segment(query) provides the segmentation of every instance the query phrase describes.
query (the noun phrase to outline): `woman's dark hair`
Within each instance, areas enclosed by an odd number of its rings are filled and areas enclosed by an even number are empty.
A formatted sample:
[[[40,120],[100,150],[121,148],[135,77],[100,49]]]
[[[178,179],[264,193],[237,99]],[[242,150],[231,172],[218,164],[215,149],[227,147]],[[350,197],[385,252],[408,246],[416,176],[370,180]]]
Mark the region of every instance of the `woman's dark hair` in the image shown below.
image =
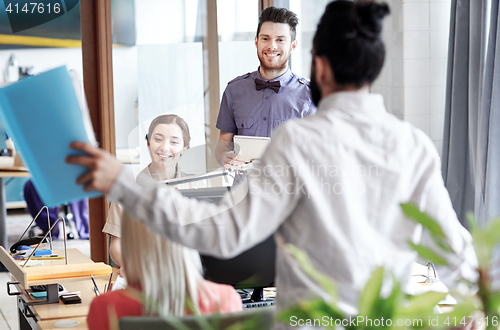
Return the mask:
[[[279,23],[284,23],[289,25],[290,29],[291,37],[291,41],[294,41],[296,37],[296,27],[299,21],[297,15],[293,12],[284,8],[278,8],[271,6],[262,11],[261,16],[260,14],[259,21],[256,35],[258,38],[261,28],[262,24],[266,22]]]
[[[180,128],[182,132],[183,136],[184,146],[185,147],[189,148],[190,139],[191,139],[188,125],[182,118],[176,115],[172,114],[166,115],[161,115],[155,118],[151,123],[147,134],[145,138],[149,142],[150,139],[156,126],[160,124],[177,124]]]
[[[359,1],[355,2],[343,0],[339,0],[329,3],[319,23],[313,42],[313,53],[317,56],[325,56],[328,60],[333,71],[335,82],[342,86],[352,86],[359,88],[374,81],[379,74],[383,66],[385,57],[385,47],[381,37],[382,25],[382,19],[390,13],[389,6],[384,3],[377,3],[373,1]]]

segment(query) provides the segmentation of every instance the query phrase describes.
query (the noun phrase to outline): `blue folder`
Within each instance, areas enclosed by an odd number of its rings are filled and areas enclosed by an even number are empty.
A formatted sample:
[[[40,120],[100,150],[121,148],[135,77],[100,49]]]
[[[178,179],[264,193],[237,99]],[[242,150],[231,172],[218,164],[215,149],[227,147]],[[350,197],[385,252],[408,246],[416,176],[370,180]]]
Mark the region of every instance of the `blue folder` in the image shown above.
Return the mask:
[[[69,144],[73,141],[79,141],[90,142],[84,126],[82,114],[69,73],[64,66],[30,77],[25,78],[13,84],[0,88],[0,119],[5,125],[31,174],[34,185],[45,205],[52,207],[76,200],[101,196],[99,192],[84,192],[82,186],[76,184],[76,179],[88,170],[80,166],[66,164],[65,159],[68,155],[79,153],[69,148]]]

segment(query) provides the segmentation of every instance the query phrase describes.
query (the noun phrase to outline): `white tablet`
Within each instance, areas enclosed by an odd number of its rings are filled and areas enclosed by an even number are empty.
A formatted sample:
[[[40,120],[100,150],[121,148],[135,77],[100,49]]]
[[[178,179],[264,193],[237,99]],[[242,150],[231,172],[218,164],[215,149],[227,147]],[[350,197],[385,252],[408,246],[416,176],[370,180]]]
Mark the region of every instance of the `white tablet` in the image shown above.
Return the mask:
[[[258,159],[262,156],[270,141],[270,137],[260,137],[250,136],[234,135],[234,148],[235,152],[243,158],[245,162],[250,162],[254,160]]]

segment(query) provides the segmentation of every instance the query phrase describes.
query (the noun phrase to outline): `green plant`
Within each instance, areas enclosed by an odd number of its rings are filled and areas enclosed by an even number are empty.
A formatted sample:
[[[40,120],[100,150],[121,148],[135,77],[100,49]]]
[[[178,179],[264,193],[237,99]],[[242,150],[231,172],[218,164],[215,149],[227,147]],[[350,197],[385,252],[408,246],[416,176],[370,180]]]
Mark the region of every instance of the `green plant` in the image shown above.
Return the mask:
[[[484,314],[484,319],[486,323],[486,329],[496,329],[500,323],[500,316],[499,312],[500,304],[500,290],[493,289],[491,285],[490,272],[491,259],[493,250],[500,240],[500,219],[491,220],[483,228],[479,227],[473,216],[470,213],[467,218],[473,240],[473,245],[478,261],[478,267],[477,269],[479,276],[477,283],[469,283],[470,287],[475,286],[478,288],[477,297],[480,301],[478,307]],[[410,218],[423,225],[430,233],[434,241],[443,253],[453,253],[447,241],[444,233],[436,221],[424,213],[419,211],[418,207],[412,204],[401,204],[403,212]],[[446,265],[447,261],[441,257],[434,251],[422,246],[414,246],[415,250],[421,255],[436,263]],[[472,299],[472,297],[461,297],[464,299]]]
[[[352,316],[346,315],[337,307],[338,299],[337,291],[333,280],[326,275],[318,272],[311,263],[308,257],[304,252],[292,245],[288,245],[287,249],[297,260],[307,275],[313,279],[329,294],[331,299],[327,302],[319,298],[305,301],[291,309],[281,313],[279,317],[282,322],[289,322],[293,318],[301,320],[320,320],[319,324],[308,325],[320,325],[326,328],[334,328],[340,324],[347,330],[366,329],[364,330],[391,328],[421,329],[425,328],[440,329],[464,326],[470,322],[476,322],[475,325],[486,324],[486,329],[496,329],[500,323],[500,319],[498,311],[500,306],[500,291],[492,289],[489,274],[489,268],[493,249],[500,239],[500,219],[490,221],[485,228],[479,228],[473,218],[468,216],[474,246],[478,259],[478,267],[479,279],[477,283],[467,283],[471,288],[478,287],[477,295],[455,291],[451,292],[458,302],[450,313],[434,314],[433,307],[447,295],[443,293],[429,292],[415,296],[406,295],[401,290],[400,285],[396,279],[392,278],[392,290],[387,297],[381,297],[381,290],[384,277],[384,268],[375,269],[360,296],[358,307],[358,315]],[[421,224],[430,234],[439,251],[435,251],[426,246],[409,242],[410,246],[423,258],[439,265],[448,265],[447,258],[455,254],[449,243],[446,234],[436,221],[412,204],[402,204],[401,207],[406,216]],[[484,315],[482,319],[472,319],[476,310],[483,311]],[[397,324],[397,320],[418,320],[422,322],[408,322],[403,325]],[[366,321],[378,319],[378,325]],[[344,322],[355,318],[361,322]],[[382,319],[387,321],[381,324]]]
[[[382,297],[381,292],[384,275],[384,269],[381,267],[375,270],[360,296],[358,307],[358,315],[346,315],[337,307],[338,299],[336,287],[333,280],[317,271],[310,261],[306,253],[290,244],[285,248],[297,259],[305,273],[315,280],[330,296],[331,300],[327,302],[320,298],[304,301],[297,306],[280,314],[279,319],[283,322],[290,322],[290,320],[303,320],[302,325],[322,326],[326,328],[333,329],[341,325],[347,330],[363,329],[367,330],[394,329],[423,329],[432,327],[434,329],[443,329],[448,327],[447,323],[454,318],[460,320],[474,310],[473,302],[468,300],[461,301],[451,313],[436,315],[433,310],[435,305],[446,297],[446,293],[428,292],[415,296],[408,295],[403,293],[397,280],[392,278],[392,290],[387,297]]]

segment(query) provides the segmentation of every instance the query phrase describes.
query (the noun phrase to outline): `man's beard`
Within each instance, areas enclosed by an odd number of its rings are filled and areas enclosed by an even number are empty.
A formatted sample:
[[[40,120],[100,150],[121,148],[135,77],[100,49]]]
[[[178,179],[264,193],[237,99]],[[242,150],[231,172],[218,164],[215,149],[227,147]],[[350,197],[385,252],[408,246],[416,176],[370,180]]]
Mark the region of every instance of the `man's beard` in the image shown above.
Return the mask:
[[[260,67],[267,71],[280,71],[286,68],[288,64],[289,55],[288,54],[288,58],[271,66],[266,64],[264,57],[265,55],[258,53],[258,57],[260,62]]]
[[[311,66],[311,72],[310,87],[312,100],[317,108],[321,99],[321,91],[318,84],[316,80],[316,76],[315,63],[314,58],[313,58]]]

